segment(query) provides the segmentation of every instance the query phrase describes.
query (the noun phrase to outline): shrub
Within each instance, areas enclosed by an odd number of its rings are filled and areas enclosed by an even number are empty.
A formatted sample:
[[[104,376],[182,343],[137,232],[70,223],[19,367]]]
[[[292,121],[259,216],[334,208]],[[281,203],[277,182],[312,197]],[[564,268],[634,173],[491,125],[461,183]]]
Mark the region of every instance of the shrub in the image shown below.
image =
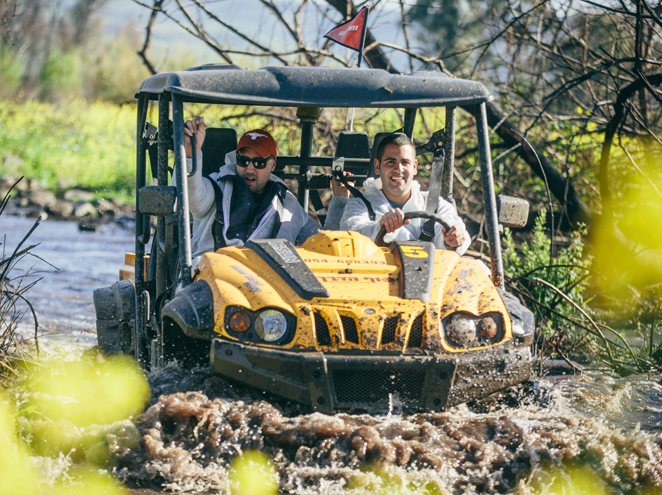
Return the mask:
[[[81,100],[74,100],[64,106],[28,101],[24,103],[4,102],[0,106],[0,148],[5,157],[13,157],[3,167],[3,172],[9,176],[26,176],[42,182],[52,190],[62,187],[83,186],[95,189],[102,196],[121,194],[128,198],[134,189],[135,165],[135,112],[133,107],[100,103],[88,104]]]
[[[612,329],[591,305],[594,290],[593,283],[596,274],[592,272],[593,259],[584,252],[586,231],[584,227],[572,233],[566,247],[550,256],[550,239],[545,226],[546,213],[544,209],[537,218],[533,230],[525,241],[516,243],[510,230],[505,231],[503,246],[504,264],[507,268],[507,281],[511,289],[522,297],[535,312],[538,331],[536,342],[536,351],[541,357],[554,356],[604,363],[620,375],[650,369],[654,366],[645,354],[644,349],[632,349],[620,331]]]
[[[14,99],[21,89],[21,79],[23,71],[23,64],[6,45],[0,45],[0,98]]]
[[[80,58],[77,51],[73,50],[67,51],[61,51],[54,48],[49,54],[48,58],[41,71],[40,76],[40,95],[43,99],[51,101],[73,98],[80,94],[82,89],[82,72]]]
[[[510,230],[506,229],[504,237],[504,264],[509,270],[508,277],[515,290],[521,293],[535,306],[541,331],[547,338],[557,330],[573,326],[573,319],[579,317],[581,310],[587,311],[588,307],[584,298],[588,282],[590,259],[584,258],[582,236],[586,233],[584,228],[572,233],[568,246],[550,257],[550,239],[546,231],[546,211],[542,210],[535,222],[533,230],[526,242],[516,243]],[[547,284],[540,283],[543,279]]]

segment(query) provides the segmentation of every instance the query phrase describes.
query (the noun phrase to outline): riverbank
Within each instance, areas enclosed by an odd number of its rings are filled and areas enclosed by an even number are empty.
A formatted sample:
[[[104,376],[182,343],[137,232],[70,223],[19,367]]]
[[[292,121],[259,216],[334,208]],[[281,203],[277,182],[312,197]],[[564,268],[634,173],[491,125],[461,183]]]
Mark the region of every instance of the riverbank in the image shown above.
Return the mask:
[[[135,210],[134,205],[118,199],[109,199],[101,197],[93,191],[82,188],[70,188],[54,191],[47,188],[40,182],[26,178],[20,179],[11,178],[0,178],[0,198],[5,198],[6,194],[11,190],[4,212],[5,214],[33,218],[42,217],[42,219],[67,220],[76,222],[81,230],[95,230],[99,225],[111,222],[116,222],[127,226],[133,223],[135,216]]]

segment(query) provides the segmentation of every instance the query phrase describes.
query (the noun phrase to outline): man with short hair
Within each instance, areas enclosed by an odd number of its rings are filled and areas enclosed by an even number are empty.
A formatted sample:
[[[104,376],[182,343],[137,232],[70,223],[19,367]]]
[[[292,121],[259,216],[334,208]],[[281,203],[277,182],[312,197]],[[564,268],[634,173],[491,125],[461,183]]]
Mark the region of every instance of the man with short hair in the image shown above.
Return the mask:
[[[266,131],[258,129],[247,132],[240,138],[235,152],[228,153],[224,164],[207,178],[202,178],[202,147],[205,137],[205,125],[202,115],[187,121],[184,127],[185,137],[184,141],[189,170],[192,153],[190,137],[196,133],[196,151],[198,166],[195,174],[188,178],[189,206],[193,219],[192,252],[194,256],[226,246],[240,246],[249,240],[271,238],[287,239],[294,244],[299,244],[321,229],[318,224],[305,211],[283,181],[272,173],[276,169],[277,153],[276,144],[272,136]]]
[[[347,201],[340,223],[340,228],[360,232],[374,239],[382,225],[386,231],[385,241],[390,242],[394,240],[415,240],[420,239],[426,219],[405,220],[404,213],[412,211],[425,211],[426,207],[428,191],[421,191],[419,183],[415,179],[418,164],[415,147],[408,137],[401,133],[394,133],[384,137],[380,142],[374,164],[375,173],[379,178],[368,178],[363,184],[363,196],[370,204],[376,216],[372,221],[367,205],[361,198],[352,198]],[[436,211],[451,227],[448,231],[435,221],[433,242],[439,248],[450,248],[461,254],[467,251],[471,239],[453,205],[439,197],[439,205]]]

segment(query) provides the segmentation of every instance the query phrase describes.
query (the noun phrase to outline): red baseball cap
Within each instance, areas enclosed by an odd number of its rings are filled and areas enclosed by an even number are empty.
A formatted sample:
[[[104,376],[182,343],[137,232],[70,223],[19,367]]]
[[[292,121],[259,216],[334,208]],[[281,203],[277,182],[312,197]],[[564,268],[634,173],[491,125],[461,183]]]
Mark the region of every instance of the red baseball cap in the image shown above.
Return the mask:
[[[271,156],[275,159],[277,158],[277,153],[276,144],[272,136],[267,131],[260,129],[254,129],[256,130],[249,131],[242,135],[237,146],[237,151],[240,151],[244,148],[251,148],[263,158]]]

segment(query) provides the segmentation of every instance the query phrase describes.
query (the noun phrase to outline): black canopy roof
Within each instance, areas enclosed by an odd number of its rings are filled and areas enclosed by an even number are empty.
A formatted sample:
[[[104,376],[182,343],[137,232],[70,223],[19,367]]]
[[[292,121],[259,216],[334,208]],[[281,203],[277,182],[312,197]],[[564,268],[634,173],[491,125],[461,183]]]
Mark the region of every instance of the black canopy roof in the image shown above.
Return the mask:
[[[136,95],[156,99],[162,93],[172,93],[192,102],[243,104],[275,106],[366,107],[406,107],[477,104],[487,101],[489,95],[485,86],[480,82],[450,78],[439,72],[417,72],[411,75],[392,74],[379,69],[308,67],[266,67],[255,70],[242,69],[234,65],[206,65],[181,71],[156,74],[143,81]]]

